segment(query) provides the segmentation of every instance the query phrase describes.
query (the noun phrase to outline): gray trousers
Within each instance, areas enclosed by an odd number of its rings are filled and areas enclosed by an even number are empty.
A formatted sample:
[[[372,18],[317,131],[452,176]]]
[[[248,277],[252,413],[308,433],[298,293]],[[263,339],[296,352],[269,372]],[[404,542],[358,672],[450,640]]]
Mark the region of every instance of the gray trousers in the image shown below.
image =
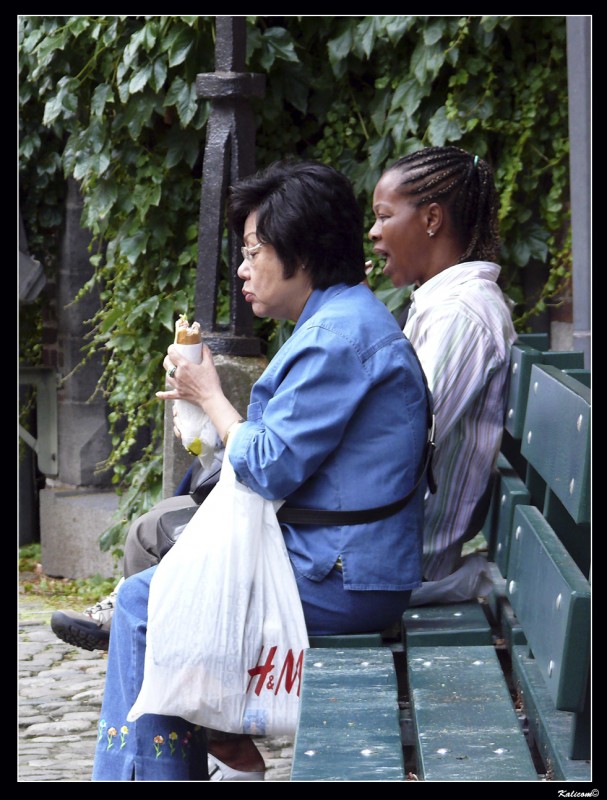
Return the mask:
[[[125,543],[123,566],[124,576],[129,577],[157,564],[159,560],[157,549],[157,523],[160,516],[168,511],[176,510],[196,505],[189,495],[183,495],[166,498],[155,505],[151,510],[137,518],[130,526]]]

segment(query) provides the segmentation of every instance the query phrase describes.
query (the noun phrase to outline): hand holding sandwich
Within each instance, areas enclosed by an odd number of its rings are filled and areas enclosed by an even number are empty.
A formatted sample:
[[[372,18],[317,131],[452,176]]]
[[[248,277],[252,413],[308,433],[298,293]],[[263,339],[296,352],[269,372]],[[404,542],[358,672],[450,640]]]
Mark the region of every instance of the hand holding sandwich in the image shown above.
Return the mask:
[[[176,402],[177,415],[175,426],[181,433],[182,442],[188,451],[200,457],[204,464],[207,456],[211,458],[220,441],[226,439],[227,434],[237,422],[243,421],[240,415],[224,394],[211,351],[205,344],[199,344],[199,364],[189,358],[190,354],[184,355],[183,341],[178,341],[180,320],[184,320],[187,327],[187,320],[182,316],[176,325],[176,343],[169,346],[163,365],[167,373],[167,382],[172,388],[168,390],[156,392],[156,396],[162,400],[172,400]]]

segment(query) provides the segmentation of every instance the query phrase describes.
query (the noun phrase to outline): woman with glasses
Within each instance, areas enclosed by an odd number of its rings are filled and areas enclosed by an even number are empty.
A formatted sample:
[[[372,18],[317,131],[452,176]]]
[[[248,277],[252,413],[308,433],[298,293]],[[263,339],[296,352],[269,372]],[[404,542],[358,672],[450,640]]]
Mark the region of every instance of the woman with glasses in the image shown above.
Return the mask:
[[[221,439],[230,439],[230,459],[238,480],[269,500],[285,499],[285,505],[327,511],[372,511],[364,520],[347,523],[281,524],[302,601],[309,635],[342,634],[385,630],[401,617],[413,589],[420,586],[425,462],[430,400],[418,360],[393,316],[364,283],[363,216],[347,178],[328,166],[307,162],[284,162],[238,183],[230,192],[230,224],[243,242],[243,261],[238,270],[243,294],[256,316],[294,321],[294,331],[252,388],[246,421],[242,419],[223,392],[210,350],[205,346],[201,365],[191,364],[171,346],[164,362],[171,390],[156,393],[161,400],[184,399],[198,404],[211,418]],[[126,717],[137,697],[143,676],[149,588],[156,566],[127,578],[120,589],[112,621],[105,692],[93,776],[93,780],[170,780],[205,779],[218,780],[264,780],[264,763],[252,737],[208,732],[208,745],[186,720],[148,714],[129,724]],[[157,757],[155,742],[170,740],[189,743],[188,758]],[[409,495],[410,499],[387,512],[385,508]]]

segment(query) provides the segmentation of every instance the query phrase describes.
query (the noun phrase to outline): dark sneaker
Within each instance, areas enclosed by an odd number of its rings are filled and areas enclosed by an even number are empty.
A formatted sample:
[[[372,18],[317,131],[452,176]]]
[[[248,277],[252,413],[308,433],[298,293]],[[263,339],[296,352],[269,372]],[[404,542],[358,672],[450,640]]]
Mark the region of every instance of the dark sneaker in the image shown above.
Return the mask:
[[[90,651],[95,649],[108,651],[111,622],[118,590],[124,579],[122,579],[111,594],[82,613],[71,611],[58,611],[53,613],[50,624],[52,629],[56,636],[67,643]]]
[[[89,651],[98,650],[108,651],[109,639],[111,622],[105,623],[99,623],[87,614],[70,611],[57,611],[52,614],[50,625],[56,636],[67,643]]]

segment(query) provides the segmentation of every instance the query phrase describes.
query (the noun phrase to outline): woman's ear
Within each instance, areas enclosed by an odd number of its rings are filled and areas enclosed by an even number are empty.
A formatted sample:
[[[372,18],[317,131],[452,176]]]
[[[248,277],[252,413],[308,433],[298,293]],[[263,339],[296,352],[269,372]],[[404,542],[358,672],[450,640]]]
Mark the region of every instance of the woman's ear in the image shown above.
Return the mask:
[[[426,223],[427,229],[433,231],[434,234],[438,232],[443,223],[444,217],[443,208],[439,203],[433,202],[426,207]]]

